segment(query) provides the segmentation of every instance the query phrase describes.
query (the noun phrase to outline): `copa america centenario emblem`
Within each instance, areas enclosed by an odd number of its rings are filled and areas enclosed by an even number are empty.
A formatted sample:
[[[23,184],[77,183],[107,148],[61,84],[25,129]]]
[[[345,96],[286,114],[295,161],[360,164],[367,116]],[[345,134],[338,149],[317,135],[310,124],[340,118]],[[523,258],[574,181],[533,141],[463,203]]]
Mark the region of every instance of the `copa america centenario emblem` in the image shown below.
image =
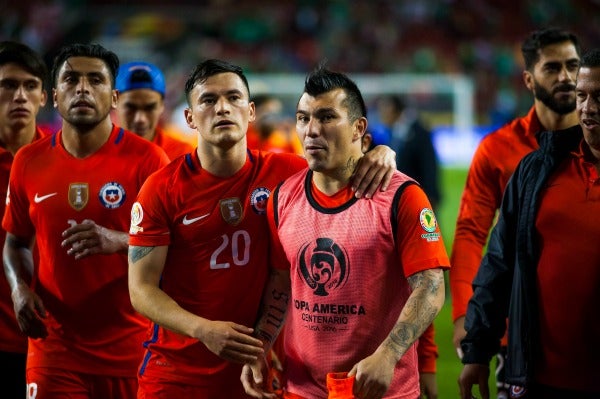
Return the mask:
[[[136,234],[145,230],[140,225],[143,219],[143,209],[140,203],[136,201],[133,205],[131,211],[130,234]]]
[[[318,238],[315,243],[311,242],[304,245],[301,249],[299,255],[299,263],[298,272],[307,285],[314,290],[314,295],[327,296],[330,291],[340,287],[348,280],[350,268],[346,251],[330,238]]]

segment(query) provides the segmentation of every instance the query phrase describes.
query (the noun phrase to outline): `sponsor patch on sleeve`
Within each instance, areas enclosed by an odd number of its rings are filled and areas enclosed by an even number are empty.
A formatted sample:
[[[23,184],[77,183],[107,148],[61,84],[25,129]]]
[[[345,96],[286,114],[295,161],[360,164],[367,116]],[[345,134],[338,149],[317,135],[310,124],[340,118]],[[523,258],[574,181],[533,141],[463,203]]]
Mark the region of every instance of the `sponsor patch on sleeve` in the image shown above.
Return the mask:
[[[133,235],[143,231],[143,229],[140,225],[143,219],[143,208],[139,202],[135,202],[132,207],[131,212],[131,222],[130,229],[129,233]]]
[[[438,226],[436,217],[432,209],[428,208],[423,208],[420,213],[419,219],[421,227],[426,233],[422,234],[421,237],[429,242],[439,241],[440,237],[440,233],[436,231]]]

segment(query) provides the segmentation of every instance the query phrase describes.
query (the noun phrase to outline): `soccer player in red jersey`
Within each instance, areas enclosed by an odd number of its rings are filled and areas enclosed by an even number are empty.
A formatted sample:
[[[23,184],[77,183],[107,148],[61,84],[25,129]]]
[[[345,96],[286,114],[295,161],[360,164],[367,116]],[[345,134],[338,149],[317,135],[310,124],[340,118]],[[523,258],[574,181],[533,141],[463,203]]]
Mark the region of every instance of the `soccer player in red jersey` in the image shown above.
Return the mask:
[[[396,170],[387,191],[366,200],[353,197],[348,183],[354,166],[362,158],[361,139],[367,128],[366,108],[359,89],[347,76],[320,67],[308,76],[296,110],[296,129],[302,142],[309,168],[296,173],[278,186],[268,201],[267,214],[272,241],[272,263],[271,278],[264,292],[261,314],[254,335],[262,340],[266,349],[272,344],[285,320],[285,398],[332,398],[326,387],[328,373],[346,372],[353,379],[353,395],[359,398],[417,398],[421,396],[415,343],[439,312],[444,300],[443,270],[450,266],[435,217],[424,191],[413,179]],[[263,359],[245,364],[241,377],[247,393],[257,398],[270,397],[261,388]]]
[[[116,110],[117,124],[156,144],[164,150],[171,160],[193,151],[193,146],[167,133],[160,125],[160,119],[164,111],[164,100],[166,87],[164,75],[156,65],[147,62],[135,61],[121,65],[118,71],[115,87],[119,92],[119,97]]]
[[[130,210],[139,189],[149,175],[169,162],[163,149],[112,124],[109,113],[116,106],[117,92],[113,86],[119,61],[115,54],[98,45],[73,44],[63,47],[56,56],[52,73],[54,85],[53,102],[63,120],[61,130],[19,150],[16,155],[10,177],[6,212],[2,223],[7,235],[4,247],[4,263],[20,328],[30,338],[27,362],[27,398],[134,398],[137,390],[136,370],[142,355],[140,348],[148,323],[130,304],[127,287],[127,247]],[[39,252],[39,263],[33,264],[31,248],[34,242]]]
[[[208,60],[197,66],[186,83],[186,94],[189,106],[185,114],[190,127],[198,131],[198,151],[179,158],[162,170],[152,175],[144,185],[132,209],[129,257],[129,283],[131,299],[135,308],[154,322],[145,345],[146,352],[139,371],[139,398],[247,398],[239,379],[242,364],[265,354],[261,341],[251,336],[263,289],[267,279],[269,251],[268,229],[265,213],[267,200],[277,183],[306,166],[306,161],[297,155],[268,153],[247,149],[246,131],[255,114],[254,104],[250,101],[248,82],[241,68],[219,60]],[[373,157],[356,168],[356,177],[367,176],[365,183],[373,181],[365,195],[370,197],[382,181],[384,190],[395,167],[392,151],[384,148],[383,153],[378,149],[368,154]],[[358,178],[356,194],[364,191]]]
[[[600,297],[600,247],[598,243],[600,228],[596,216],[600,215],[600,47],[584,53],[576,80],[576,113],[580,124],[567,129],[544,132],[540,137],[540,148],[524,157],[519,163],[506,188],[497,223],[491,233],[488,249],[473,283],[474,292],[467,309],[466,320],[467,335],[462,341],[464,367],[459,380],[461,399],[471,399],[473,385],[478,385],[483,399],[489,398],[488,376],[490,359],[497,350],[503,333],[508,330],[508,343],[505,370],[506,381],[512,384],[510,398],[535,399],[560,399],[565,398],[600,399],[600,364],[598,360],[600,356],[600,320],[596,315]]]
[[[451,255],[452,268],[449,273],[454,329],[453,342],[461,358],[460,342],[467,335],[464,327],[467,304],[473,293],[472,282],[480,265],[489,233],[501,203],[504,190],[519,161],[527,154],[538,148],[539,134],[546,130],[559,130],[578,124],[575,109],[575,78],[579,67],[580,49],[576,36],[560,29],[551,28],[531,32],[523,42],[521,48],[525,66],[523,73],[524,83],[534,96],[534,103],[527,115],[519,117],[483,138],[472,159],[460,205]],[[497,379],[499,398],[507,395],[508,385],[504,381],[502,368],[505,362],[504,356],[506,341],[498,354]]]
[[[45,134],[36,126],[36,117],[40,109],[46,104],[47,94],[43,86],[48,74],[45,62],[35,51],[21,43],[10,41],[0,42],[0,196],[5,199],[11,169],[15,153],[23,146],[41,138]],[[6,280],[3,276],[0,280],[0,363],[8,365],[0,378],[2,395],[11,398],[23,397],[25,386],[25,370],[27,346],[27,338],[20,330],[16,320],[10,290]],[[0,215],[5,213],[5,201],[0,201]],[[0,230],[0,239],[3,243],[7,232]]]

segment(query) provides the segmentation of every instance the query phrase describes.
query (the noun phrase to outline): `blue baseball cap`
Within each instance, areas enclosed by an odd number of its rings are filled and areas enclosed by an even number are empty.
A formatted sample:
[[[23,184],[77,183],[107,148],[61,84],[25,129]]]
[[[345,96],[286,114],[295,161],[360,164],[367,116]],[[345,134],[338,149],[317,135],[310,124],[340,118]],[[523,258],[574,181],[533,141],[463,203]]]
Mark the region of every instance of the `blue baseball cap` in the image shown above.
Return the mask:
[[[127,63],[120,66],[117,75],[115,88],[120,92],[124,92],[136,89],[150,89],[160,93],[164,98],[165,94],[165,82],[164,75],[156,65],[146,62],[137,61]]]

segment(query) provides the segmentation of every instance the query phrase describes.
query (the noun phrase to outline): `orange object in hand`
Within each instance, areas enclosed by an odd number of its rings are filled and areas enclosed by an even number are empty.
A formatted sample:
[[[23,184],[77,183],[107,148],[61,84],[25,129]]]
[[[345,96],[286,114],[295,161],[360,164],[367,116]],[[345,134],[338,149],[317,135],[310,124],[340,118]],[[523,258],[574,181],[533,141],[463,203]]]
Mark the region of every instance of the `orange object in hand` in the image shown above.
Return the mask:
[[[355,377],[348,377],[348,372],[339,372],[335,373],[328,373],[326,382],[328,391],[328,399],[354,399],[355,397],[353,394],[353,388]]]

